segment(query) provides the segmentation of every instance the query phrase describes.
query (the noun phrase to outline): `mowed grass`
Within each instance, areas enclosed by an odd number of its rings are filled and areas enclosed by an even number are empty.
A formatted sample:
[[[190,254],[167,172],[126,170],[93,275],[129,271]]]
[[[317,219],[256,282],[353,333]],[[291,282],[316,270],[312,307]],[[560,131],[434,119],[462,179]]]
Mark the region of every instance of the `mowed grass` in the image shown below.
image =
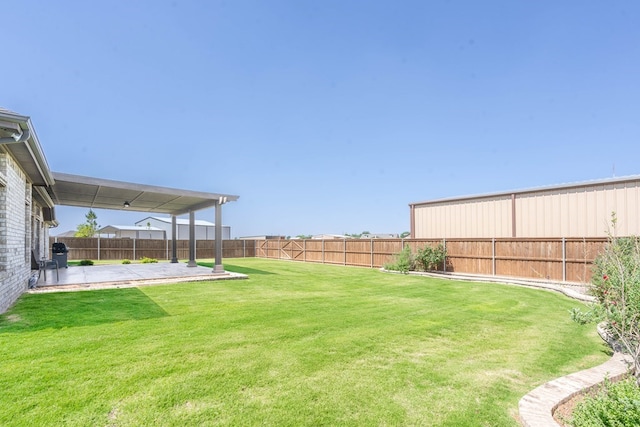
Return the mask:
[[[582,326],[572,322],[568,310],[580,304],[558,294],[514,286],[463,282],[382,273],[374,270],[258,259],[232,259],[224,264],[228,270],[249,273],[249,280],[202,282],[71,293],[24,295],[12,309],[0,317],[0,426],[62,425],[69,426],[261,426],[517,426],[517,401],[535,386],[559,376],[599,364],[609,357],[593,326]]]

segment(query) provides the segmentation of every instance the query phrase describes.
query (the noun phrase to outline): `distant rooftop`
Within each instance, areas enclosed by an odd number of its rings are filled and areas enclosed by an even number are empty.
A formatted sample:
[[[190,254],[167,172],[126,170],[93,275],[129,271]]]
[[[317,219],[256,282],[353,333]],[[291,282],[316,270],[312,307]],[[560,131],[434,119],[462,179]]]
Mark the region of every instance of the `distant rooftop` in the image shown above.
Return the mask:
[[[163,229],[156,227],[149,227],[141,225],[137,226],[127,225],[110,225],[102,228],[97,232],[102,233],[107,233],[112,232],[109,230],[130,231],[164,231]]]
[[[158,217],[152,216],[154,217],[148,217],[136,222],[138,224],[147,220],[152,219],[169,224],[171,224],[171,217]],[[211,226],[212,228],[216,224],[205,220],[198,220],[194,220],[194,224],[198,226]],[[176,218],[176,225],[189,225],[189,219]]]

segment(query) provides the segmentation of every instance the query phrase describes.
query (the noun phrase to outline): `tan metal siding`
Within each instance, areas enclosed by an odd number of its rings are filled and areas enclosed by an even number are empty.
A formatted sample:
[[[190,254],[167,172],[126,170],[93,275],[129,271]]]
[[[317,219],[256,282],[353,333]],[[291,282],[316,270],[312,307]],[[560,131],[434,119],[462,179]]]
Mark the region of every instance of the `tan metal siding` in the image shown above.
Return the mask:
[[[578,189],[570,189],[562,191],[545,192],[520,195],[516,198],[517,219],[516,236],[521,237],[605,237],[609,229],[611,212],[615,211],[619,218],[625,217],[625,224],[629,225],[627,209],[623,202],[628,191],[637,192],[637,187],[627,189],[624,184],[616,185],[591,186]],[[618,228],[618,234],[625,235],[631,233],[639,233],[637,227],[633,229],[626,226]],[[638,222],[633,219],[632,223]]]
[[[480,200],[473,200],[462,203],[442,203],[426,206],[415,206],[415,234],[421,238],[460,238],[485,237],[489,232],[494,237],[511,237],[511,197],[501,197],[492,199]]]
[[[640,180],[620,182],[605,183],[527,192],[515,193],[515,206],[516,236],[521,238],[560,237],[606,237],[611,230],[611,213],[615,212],[618,220],[616,231],[617,235],[640,235]],[[489,197],[469,198],[414,205],[415,217],[415,238],[490,238],[512,237],[511,226],[512,210],[511,195],[504,194],[499,196]]]

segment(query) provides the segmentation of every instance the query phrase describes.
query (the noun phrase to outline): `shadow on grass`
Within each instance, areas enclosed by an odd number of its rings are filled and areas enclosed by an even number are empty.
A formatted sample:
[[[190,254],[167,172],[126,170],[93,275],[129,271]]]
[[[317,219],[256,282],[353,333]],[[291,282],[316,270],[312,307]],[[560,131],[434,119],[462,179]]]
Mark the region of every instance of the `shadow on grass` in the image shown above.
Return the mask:
[[[231,264],[224,264],[225,270],[236,273],[239,273],[249,275],[275,275],[278,273],[275,273],[263,270],[256,269],[248,267],[239,266]],[[213,262],[203,262],[197,261],[197,265],[206,267],[213,268]]]
[[[14,333],[35,331],[48,328],[59,329],[69,327],[90,326],[123,321],[148,319],[169,316],[167,312],[137,288],[90,291],[23,295],[12,309],[0,316],[0,333],[10,332]]]

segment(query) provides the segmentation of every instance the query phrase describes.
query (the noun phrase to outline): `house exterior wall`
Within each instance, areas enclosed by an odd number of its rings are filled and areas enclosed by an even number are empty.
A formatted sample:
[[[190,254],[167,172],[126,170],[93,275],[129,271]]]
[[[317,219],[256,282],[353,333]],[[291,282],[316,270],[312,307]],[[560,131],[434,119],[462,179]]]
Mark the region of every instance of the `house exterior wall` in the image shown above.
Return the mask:
[[[629,177],[577,184],[501,194],[412,204],[412,238],[499,238],[503,237],[534,238],[561,237],[606,237],[615,231],[611,229],[611,214],[615,211],[617,222],[615,233],[619,235],[640,235],[640,177]]]
[[[40,208],[32,203],[31,186],[27,181],[26,176],[17,163],[6,153],[0,151],[0,175],[4,184],[0,184],[0,313],[6,311],[28,287],[28,283],[31,272],[31,253],[32,243],[39,237],[40,250],[43,250],[45,244],[48,240],[45,227],[32,234],[32,224],[37,223],[33,214]]]

